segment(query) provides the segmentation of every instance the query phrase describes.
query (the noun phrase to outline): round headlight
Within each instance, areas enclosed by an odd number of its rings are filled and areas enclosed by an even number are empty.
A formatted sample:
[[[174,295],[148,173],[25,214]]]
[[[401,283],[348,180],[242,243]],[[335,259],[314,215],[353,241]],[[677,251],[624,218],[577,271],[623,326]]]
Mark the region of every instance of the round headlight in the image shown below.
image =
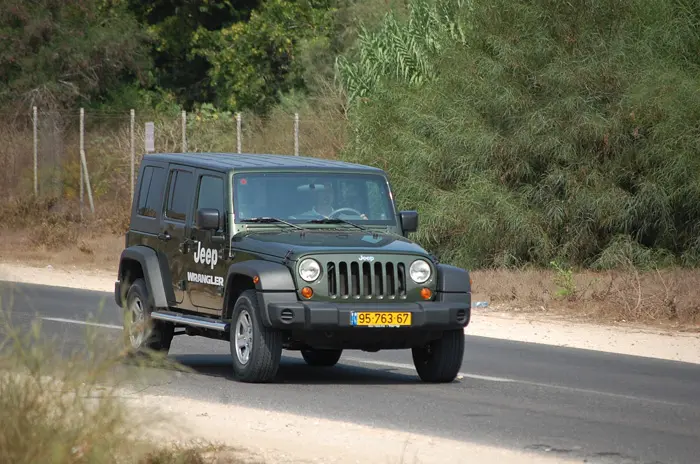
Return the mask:
[[[308,282],[315,281],[319,277],[321,272],[321,268],[318,262],[313,259],[308,258],[302,261],[299,266],[299,274],[302,279]]]
[[[422,260],[415,260],[411,265],[409,271],[411,279],[415,282],[420,284],[426,282],[430,278],[431,274],[431,269],[429,265],[426,261]]]

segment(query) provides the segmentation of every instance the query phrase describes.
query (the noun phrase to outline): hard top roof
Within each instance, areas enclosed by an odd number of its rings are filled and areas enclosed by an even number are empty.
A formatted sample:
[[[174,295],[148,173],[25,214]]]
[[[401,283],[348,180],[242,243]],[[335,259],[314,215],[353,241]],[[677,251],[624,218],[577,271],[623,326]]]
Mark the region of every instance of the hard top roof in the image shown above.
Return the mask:
[[[191,153],[150,153],[144,155],[143,161],[157,161],[181,163],[190,166],[216,170],[269,170],[292,169],[315,170],[338,170],[369,171],[377,173],[384,173],[380,168],[365,165],[326,159],[300,156],[269,154],[189,152]]]

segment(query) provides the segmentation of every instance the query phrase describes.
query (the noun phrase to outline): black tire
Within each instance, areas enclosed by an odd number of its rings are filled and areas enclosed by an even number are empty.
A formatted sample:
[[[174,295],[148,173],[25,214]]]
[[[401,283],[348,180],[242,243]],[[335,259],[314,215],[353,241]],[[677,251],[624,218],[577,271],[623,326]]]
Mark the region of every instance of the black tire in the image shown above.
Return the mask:
[[[462,364],[465,346],[464,332],[460,329],[444,332],[442,337],[423,346],[412,348],[412,354],[414,365],[419,376],[424,382],[439,383],[443,383],[452,382],[457,376]]]
[[[342,350],[326,350],[304,349],[301,352],[303,358],[308,365],[328,367],[334,366],[339,360],[342,354]]]
[[[248,383],[264,383],[272,381],[276,376],[281,359],[282,345],[283,339],[280,331],[263,326],[255,290],[247,290],[238,297],[233,310],[229,336],[234,378],[240,381]],[[249,336],[241,338],[252,341],[245,350],[242,346],[240,356],[236,348],[237,343],[236,334],[239,329],[247,329],[249,325],[250,330]],[[238,325],[241,321],[245,327]],[[248,358],[244,358],[247,351]]]
[[[126,299],[124,329],[129,330],[128,324],[134,323],[139,324],[138,320],[134,321],[134,311],[138,311],[144,316],[143,323],[134,328],[137,330],[141,329],[141,325],[145,332],[141,342],[136,342],[130,336],[131,350],[137,353],[141,352],[145,350],[149,350],[167,354],[171,345],[174,333],[174,325],[164,321],[151,320],[150,315],[153,309],[149,302],[149,293],[144,279],[139,278],[132,283],[128,291]]]

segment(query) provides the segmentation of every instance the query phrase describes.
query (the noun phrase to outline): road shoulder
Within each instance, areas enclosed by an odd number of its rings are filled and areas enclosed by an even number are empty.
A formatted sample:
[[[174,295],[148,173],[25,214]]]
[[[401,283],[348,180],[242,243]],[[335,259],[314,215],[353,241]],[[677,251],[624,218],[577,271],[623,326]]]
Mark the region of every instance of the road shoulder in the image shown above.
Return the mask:
[[[351,423],[233,405],[218,404],[182,397],[141,394],[127,399],[136,410],[152,410],[155,415],[181,418],[175,426],[161,427],[150,431],[153,438],[157,440],[185,442],[198,438],[226,446],[243,447],[256,462],[277,463],[318,463],[331,464],[380,463],[449,463],[496,462],[506,464],[581,462],[556,456],[547,456],[537,453],[488,446],[425,435],[362,425]]]

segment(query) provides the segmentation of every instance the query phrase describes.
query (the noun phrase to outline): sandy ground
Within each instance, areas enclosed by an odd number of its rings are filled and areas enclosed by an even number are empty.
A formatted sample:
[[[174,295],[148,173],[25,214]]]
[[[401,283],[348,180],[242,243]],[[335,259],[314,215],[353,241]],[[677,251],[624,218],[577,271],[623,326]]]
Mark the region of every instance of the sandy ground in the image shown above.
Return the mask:
[[[133,407],[145,411],[150,409],[157,416],[180,417],[177,425],[159,427],[151,430],[153,438],[188,443],[196,437],[218,444],[245,448],[241,455],[254,462],[283,463],[363,464],[368,463],[387,464],[500,463],[504,464],[581,462],[502,449],[422,435],[322,419],[236,406],[214,404],[185,398],[165,397],[141,394],[128,400]]]
[[[565,321],[553,321],[551,317],[545,318],[534,313],[517,313],[500,311],[497,306],[488,309],[474,308],[471,322],[465,331],[468,335],[568,347],[578,348],[696,363],[700,365],[700,333],[667,332],[662,330],[630,325],[609,326]],[[98,269],[83,269],[75,267],[67,267],[56,269],[49,266],[36,267],[15,263],[0,263],[0,280],[30,283],[113,292],[115,277],[114,273]]]

